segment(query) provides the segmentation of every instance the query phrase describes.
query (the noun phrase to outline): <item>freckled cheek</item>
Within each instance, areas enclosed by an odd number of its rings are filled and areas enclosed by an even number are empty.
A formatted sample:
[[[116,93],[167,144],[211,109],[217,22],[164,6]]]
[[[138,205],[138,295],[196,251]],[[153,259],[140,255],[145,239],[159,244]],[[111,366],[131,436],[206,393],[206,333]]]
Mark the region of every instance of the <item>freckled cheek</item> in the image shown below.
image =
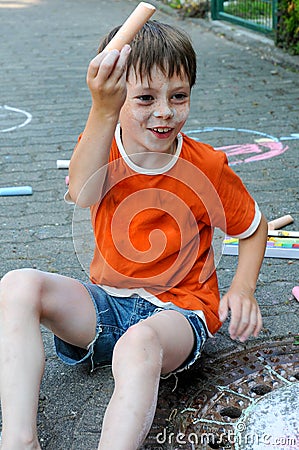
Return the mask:
[[[140,124],[144,123],[148,121],[150,117],[150,114],[145,112],[141,110],[133,110],[132,112],[131,110],[130,116],[132,120],[139,123]]]
[[[129,103],[124,105],[121,111],[120,119],[123,123],[127,122],[126,123],[133,126],[135,121],[135,125],[139,125],[147,121],[150,116],[150,111],[145,111],[145,109],[136,107],[136,105],[133,105]]]
[[[189,108],[177,108],[173,110],[173,118],[177,125],[178,124],[185,123],[186,119],[187,120],[189,113]]]

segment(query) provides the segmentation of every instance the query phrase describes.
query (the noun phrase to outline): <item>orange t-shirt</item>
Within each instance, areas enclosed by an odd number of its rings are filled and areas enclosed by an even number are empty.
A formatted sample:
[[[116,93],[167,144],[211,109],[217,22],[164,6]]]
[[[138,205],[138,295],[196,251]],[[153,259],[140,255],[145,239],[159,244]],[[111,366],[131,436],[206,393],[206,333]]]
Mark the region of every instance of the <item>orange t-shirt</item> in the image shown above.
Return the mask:
[[[238,176],[229,168],[225,154],[182,134],[182,144],[179,156],[175,156],[173,162],[166,171],[136,171],[120,153],[116,140],[112,143],[104,190],[101,201],[91,207],[91,215],[96,244],[90,268],[90,278],[93,283],[120,288],[143,288],[163,302],[170,302],[184,309],[203,311],[209,331],[214,334],[221,325],[218,315],[219,293],[213,253],[211,246],[214,227],[218,227],[231,236],[247,237],[254,232],[258,225],[260,218],[259,210]]]

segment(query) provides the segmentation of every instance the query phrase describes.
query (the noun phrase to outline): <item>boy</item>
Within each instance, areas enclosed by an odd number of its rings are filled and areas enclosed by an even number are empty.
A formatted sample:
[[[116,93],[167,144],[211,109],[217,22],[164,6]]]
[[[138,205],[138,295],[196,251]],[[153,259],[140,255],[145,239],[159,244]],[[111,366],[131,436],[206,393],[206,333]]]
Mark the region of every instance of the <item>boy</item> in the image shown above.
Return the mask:
[[[182,32],[168,25],[149,20],[129,46],[108,52],[104,48],[117,29],[103,40],[98,54],[89,65],[86,79],[93,99],[85,129],[74,151],[70,165],[70,180],[68,197],[82,207],[90,207],[96,245],[90,269],[91,283],[87,284],[69,278],[28,269],[10,272],[1,280],[0,351],[0,378],[3,426],[1,450],[40,449],[37,436],[36,421],[39,388],[44,366],[44,356],[39,323],[53,331],[58,355],[68,364],[90,361],[93,365],[112,362],[115,389],[105,415],[98,450],[131,450],[139,448],[150,429],[155,412],[160,376],[188,368],[199,356],[208,335],[216,332],[231,310],[230,337],[244,341],[251,335],[257,336],[262,326],[261,314],[254,296],[255,287],[264,252],[267,234],[266,221],[240,180],[228,166],[225,155],[204,144],[197,143],[180,132],[189,114],[191,88],[195,83],[196,57],[188,37]],[[220,302],[211,246],[212,232],[215,225],[240,238],[238,267],[230,289]]]

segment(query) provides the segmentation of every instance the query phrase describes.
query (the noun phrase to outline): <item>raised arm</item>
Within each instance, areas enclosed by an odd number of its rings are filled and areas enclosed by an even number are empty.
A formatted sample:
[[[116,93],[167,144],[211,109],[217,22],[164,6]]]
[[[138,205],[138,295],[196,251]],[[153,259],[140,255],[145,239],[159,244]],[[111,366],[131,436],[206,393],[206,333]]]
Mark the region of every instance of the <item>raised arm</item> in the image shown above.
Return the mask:
[[[240,239],[239,244],[239,256],[237,269],[229,290],[223,297],[220,302],[219,313],[220,320],[224,322],[228,315],[229,309],[231,312],[231,319],[229,328],[229,332],[232,339],[239,339],[242,343],[252,335],[256,337],[259,333],[262,327],[262,319],[259,307],[254,295],[259,272],[263,260],[267,238],[267,223],[263,215],[260,223],[254,234],[245,239]]]
[[[120,111],[126,97],[126,64],[128,56],[130,52],[130,47],[126,44],[121,51],[115,50],[109,51],[105,50],[99,54],[90,62],[87,73],[87,83],[91,93],[92,100],[92,104],[85,128],[83,134],[74,151],[70,162],[69,173],[69,195],[73,201],[82,207],[87,207],[97,202],[100,197],[102,188],[105,178],[106,171],[105,168],[109,159],[109,153]]]

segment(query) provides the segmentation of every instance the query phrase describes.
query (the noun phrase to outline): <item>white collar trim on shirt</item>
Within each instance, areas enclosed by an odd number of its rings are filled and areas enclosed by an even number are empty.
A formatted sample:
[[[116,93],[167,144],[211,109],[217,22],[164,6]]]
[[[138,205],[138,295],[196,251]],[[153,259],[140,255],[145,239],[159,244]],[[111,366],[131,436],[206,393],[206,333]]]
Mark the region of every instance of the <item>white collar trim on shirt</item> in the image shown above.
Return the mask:
[[[115,131],[115,137],[119,152],[126,163],[132,170],[138,173],[142,174],[153,175],[157,175],[165,173],[171,169],[175,164],[177,160],[180,155],[182,147],[183,139],[182,135],[179,133],[177,136],[177,147],[175,152],[173,156],[167,164],[161,167],[153,169],[144,168],[135,164],[130,158],[127,154],[123,146],[121,138],[121,131],[120,124],[118,124]]]

